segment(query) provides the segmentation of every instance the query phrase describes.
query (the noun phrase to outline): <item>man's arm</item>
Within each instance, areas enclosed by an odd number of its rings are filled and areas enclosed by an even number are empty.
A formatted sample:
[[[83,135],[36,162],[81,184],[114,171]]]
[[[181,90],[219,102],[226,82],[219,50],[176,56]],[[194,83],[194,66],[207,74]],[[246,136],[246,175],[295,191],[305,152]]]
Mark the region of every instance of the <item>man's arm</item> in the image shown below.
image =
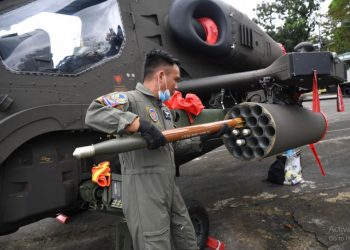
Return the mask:
[[[134,133],[139,131],[140,125],[140,119],[138,116],[131,124],[126,127],[126,131],[129,133]]]
[[[132,133],[137,131],[139,127],[139,119],[137,115],[133,113],[128,111],[129,103],[124,93],[123,95],[124,99],[118,98],[119,103],[113,103],[111,97],[118,95],[116,94],[110,94],[105,96],[95,99],[90,105],[87,111],[85,119],[85,123],[90,127],[103,132],[111,134],[114,133],[122,134],[123,133],[128,132]]]
[[[114,93],[98,98],[92,102],[87,111],[85,122],[88,126],[95,129],[109,134],[116,133],[120,134],[125,133],[131,133],[140,132],[147,142],[148,148],[151,149],[156,149],[166,144],[166,139],[158,128],[148,121],[140,118],[135,114],[128,111],[129,104],[124,93],[123,95],[124,99],[118,97],[118,93]]]

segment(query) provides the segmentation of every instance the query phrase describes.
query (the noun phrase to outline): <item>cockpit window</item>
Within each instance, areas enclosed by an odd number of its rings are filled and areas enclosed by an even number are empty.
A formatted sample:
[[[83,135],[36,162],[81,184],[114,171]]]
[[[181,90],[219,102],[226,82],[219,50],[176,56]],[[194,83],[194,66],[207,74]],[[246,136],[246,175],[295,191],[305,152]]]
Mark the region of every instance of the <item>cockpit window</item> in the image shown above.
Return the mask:
[[[64,74],[78,74],[103,62],[119,54],[124,44],[125,38],[117,0],[63,0],[57,1],[39,0],[6,13],[0,16],[0,56],[4,64],[11,70],[25,72],[42,72]]]

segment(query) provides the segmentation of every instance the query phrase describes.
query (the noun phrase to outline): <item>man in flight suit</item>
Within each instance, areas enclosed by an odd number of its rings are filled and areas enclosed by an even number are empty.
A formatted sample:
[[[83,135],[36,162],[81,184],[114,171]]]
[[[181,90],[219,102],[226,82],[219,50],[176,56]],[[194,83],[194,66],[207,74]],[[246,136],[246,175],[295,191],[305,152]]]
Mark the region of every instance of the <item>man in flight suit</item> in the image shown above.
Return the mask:
[[[159,50],[152,50],[147,54],[144,69],[144,77],[143,84],[137,83],[136,90],[125,92],[114,92],[98,98],[92,102],[87,112],[86,119],[86,124],[95,129],[108,133],[127,134],[140,133],[146,140],[148,148],[119,154],[122,174],[122,190],[123,210],[133,242],[134,250],[161,250],[180,249],[193,250],[197,249],[196,236],[185,204],[175,181],[175,171],[174,150],[172,144],[166,144],[166,140],[160,131],[174,128],[170,111],[163,103],[173,94],[180,78],[179,62],[166,52]]]

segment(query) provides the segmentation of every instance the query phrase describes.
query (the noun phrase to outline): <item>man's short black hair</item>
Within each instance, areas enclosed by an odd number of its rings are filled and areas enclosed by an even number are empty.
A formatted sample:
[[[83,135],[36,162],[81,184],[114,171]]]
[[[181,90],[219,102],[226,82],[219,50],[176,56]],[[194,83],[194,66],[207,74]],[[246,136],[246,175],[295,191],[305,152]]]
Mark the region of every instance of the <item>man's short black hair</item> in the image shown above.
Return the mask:
[[[158,49],[153,49],[147,53],[145,62],[144,67],[144,79],[148,76],[153,74],[158,67],[161,66],[171,66],[175,65],[175,64],[179,66],[180,64],[178,60],[168,53],[162,50]]]

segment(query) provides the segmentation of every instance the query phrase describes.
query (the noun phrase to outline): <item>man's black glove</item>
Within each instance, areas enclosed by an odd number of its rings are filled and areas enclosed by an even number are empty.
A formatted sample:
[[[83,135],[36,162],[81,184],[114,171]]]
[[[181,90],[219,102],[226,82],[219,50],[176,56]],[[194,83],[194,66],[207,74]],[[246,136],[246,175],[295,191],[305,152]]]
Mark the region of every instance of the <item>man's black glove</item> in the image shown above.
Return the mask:
[[[147,143],[148,147],[148,149],[156,149],[160,147],[160,146],[164,146],[166,143],[166,139],[158,128],[148,121],[143,119],[140,119],[140,123],[139,132],[140,132],[142,137],[144,137]]]
[[[232,129],[226,124],[224,124],[222,128],[217,132],[213,134],[209,134],[200,136],[200,138],[201,142],[205,142],[212,139],[216,139],[219,138],[225,134],[226,134],[230,135],[232,131]]]

